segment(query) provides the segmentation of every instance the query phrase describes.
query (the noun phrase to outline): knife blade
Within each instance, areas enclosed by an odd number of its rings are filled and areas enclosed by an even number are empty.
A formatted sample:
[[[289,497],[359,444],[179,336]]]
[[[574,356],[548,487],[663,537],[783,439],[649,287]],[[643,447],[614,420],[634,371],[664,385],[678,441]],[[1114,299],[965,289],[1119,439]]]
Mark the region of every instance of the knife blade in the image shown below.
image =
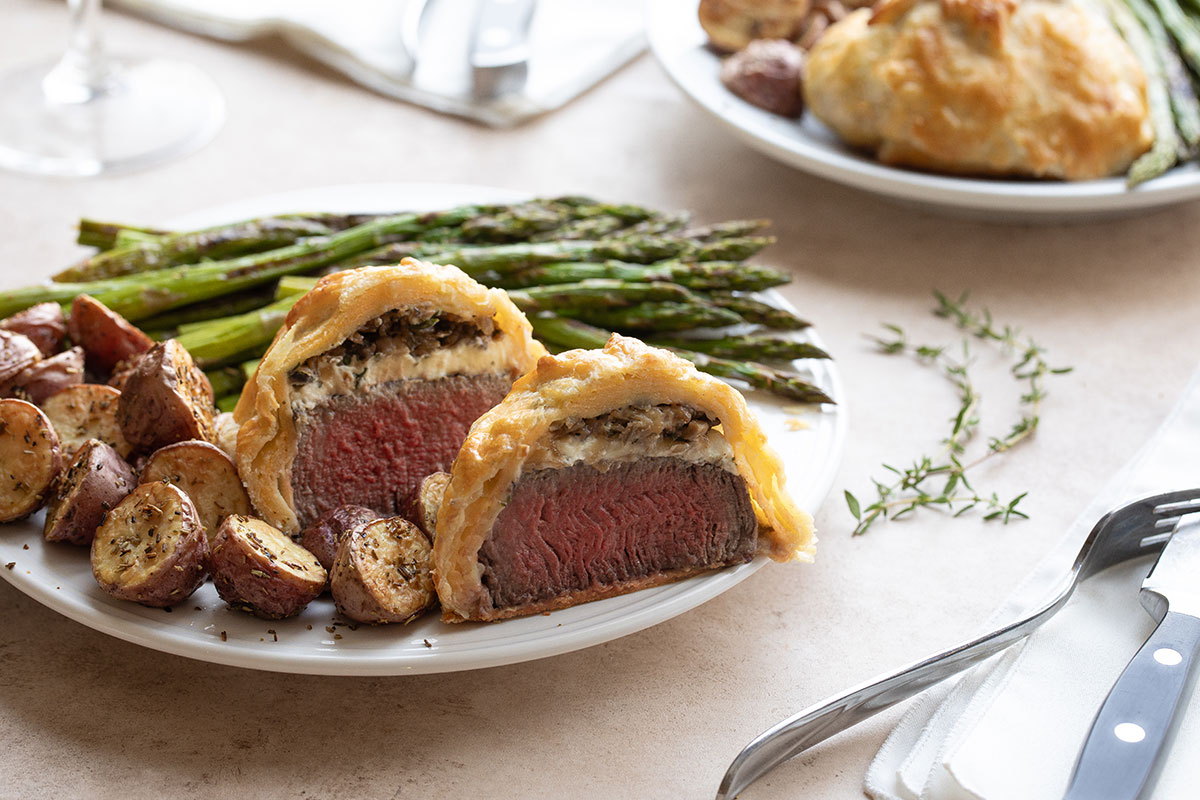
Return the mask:
[[[1081,751],[1064,800],[1126,800],[1148,797],[1153,785],[1158,765],[1173,733],[1177,709],[1190,690],[1194,663],[1200,650],[1200,512],[1183,516],[1140,590],[1141,603],[1160,623],[1124,670],[1101,707]]]

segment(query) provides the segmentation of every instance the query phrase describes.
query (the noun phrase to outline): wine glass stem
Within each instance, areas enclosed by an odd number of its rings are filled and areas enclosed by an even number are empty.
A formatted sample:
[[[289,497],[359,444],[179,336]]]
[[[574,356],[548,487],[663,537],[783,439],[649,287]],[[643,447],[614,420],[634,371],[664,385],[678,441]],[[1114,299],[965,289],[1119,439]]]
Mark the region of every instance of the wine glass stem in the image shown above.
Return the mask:
[[[108,90],[112,79],[112,70],[103,51],[99,27],[102,0],[68,0],[70,15],[70,29],[66,51],[61,60],[43,81],[43,88],[48,100],[58,103],[71,104],[85,103]]]

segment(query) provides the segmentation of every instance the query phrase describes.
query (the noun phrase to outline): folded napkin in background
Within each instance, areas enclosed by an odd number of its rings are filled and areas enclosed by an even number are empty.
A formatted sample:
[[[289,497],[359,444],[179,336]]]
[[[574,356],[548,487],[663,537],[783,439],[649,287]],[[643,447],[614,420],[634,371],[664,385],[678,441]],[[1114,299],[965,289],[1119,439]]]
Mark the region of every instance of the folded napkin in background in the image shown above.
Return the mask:
[[[1057,800],[1063,796],[1080,749],[1095,716],[1113,683],[1155,626],[1138,601],[1138,590],[1153,561],[1143,559],[1113,568],[1082,583],[1068,605],[1027,640],[975,668],[951,686],[935,687],[907,712],[872,762],[865,780],[865,792],[876,800]],[[1060,542],[985,625],[992,630],[1043,603],[1056,590],[1091,528],[1106,511],[1141,495],[1200,486],[1200,370],[1192,378],[1179,403],[1149,443],[1101,491]],[[1183,717],[1152,796],[1157,800],[1200,797],[1200,691],[1178,710]]]
[[[359,0],[335,4],[326,0],[114,0],[114,4],[168,25],[215,38],[239,42],[278,33],[293,46],[374,91],[445,113],[466,117],[497,127],[510,126],[561,106],[628,62],[644,48],[642,0],[551,0],[539,3],[532,22],[527,80],[521,92],[484,102],[473,98],[467,48],[477,0],[430,1],[417,35],[411,0]]]

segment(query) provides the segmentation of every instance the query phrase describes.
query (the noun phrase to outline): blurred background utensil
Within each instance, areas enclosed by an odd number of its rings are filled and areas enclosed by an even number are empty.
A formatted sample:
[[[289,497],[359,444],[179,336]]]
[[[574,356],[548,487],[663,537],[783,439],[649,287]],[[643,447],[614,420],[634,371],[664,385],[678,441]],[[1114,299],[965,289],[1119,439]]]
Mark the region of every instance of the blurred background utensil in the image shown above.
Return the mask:
[[[224,120],[224,99],[213,81],[193,65],[164,59],[113,60],[104,51],[99,30],[100,0],[68,0],[71,22],[66,53],[56,61],[35,64],[0,77],[0,167],[16,171],[59,176],[89,176],[107,172],[148,166],[191,153],[212,139]]]
[[[469,59],[472,72],[473,97],[480,100],[495,99],[520,91],[526,82],[530,55],[529,34],[536,6],[536,0],[481,0],[473,23]]]

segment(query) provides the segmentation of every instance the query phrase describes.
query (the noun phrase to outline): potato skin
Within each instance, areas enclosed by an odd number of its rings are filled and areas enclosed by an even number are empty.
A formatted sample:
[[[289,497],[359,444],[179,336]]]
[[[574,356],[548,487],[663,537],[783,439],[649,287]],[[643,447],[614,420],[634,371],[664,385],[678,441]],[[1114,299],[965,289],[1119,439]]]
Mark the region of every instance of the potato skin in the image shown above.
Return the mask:
[[[37,346],[44,357],[52,356],[62,350],[67,334],[67,323],[61,307],[56,301],[37,304],[0,321],[0,329],[8,330],[26,336]]]
[[[114,597],[152,607],[169,607],[185,601],[205,580],[208,545],[195,507],[184,493],[169,483],[157,482],[138,486],[110,512],[97,530],[91,546],[91,562],[93,574],[102,590]]]
[[[23,370],[12,382],[10,391],[13,395],[39,405],[64,389],[83,383],[84,373],[84,354],[82,348],[76,347],[37,362]]]
[[[435,604],[436,598],[430,566],[431,547],[425,535],[412,523],[400,516],[375,521],[352,529],[340,544],[330,580],[330,587],[338,612],[353,620],[378,624],[411,621]]]
[[[68,327],[71,340],[84,349],[89,367],[96,371],[107,375],[121,362],[148,351],[154,343],[152,339],[118,313],[114,312],[89,295],[81,294],[73,301]]]
[[[213,542],[209,562],[214,584],[220,597],[232,606],[266,619],[280,619],[298,614],[322,592],[327,579],[326,571],[314,557],[284,534],[261,520],[241,515],[230,515],[221,525]]]
[[[57,392],[42,403],[42,408],[56,428],[65,454],[72,455],[87,440],[93,438],[99,439],[114,447],[122,457],[127,457],[133,449],[123,435],[115,417],[121,393],[117,390],[100,384],[78,384]]]
[[[49,542],[59,541],[81,546],[90,545],[98,528],[108,512],[118,506],[136,485],[137,480],[133,470],[114,448],[97,439],[90,439],[79,449],[67,471],[61,475],[50,498],[43,528],[44,539]]]
[[[0,522],[8,522],[23,518],[41,507],[62,467],[62,453],[58,437],[47,415],[34,405],[24,400],[0,398]]]
[[[252,511],[251,504],[230,457],[211,443],[195,440],[189,440],[172,444],[155,451],[146,461],[140,471],[139,482],[144,483],[159,480],[167,480],[182,489],[196,506],[211,546],[223,518],[232,514],[249,515]]]
[[[25,370],[41,360],[41,352],[33,341],[22,334],[0,329],[0,395],[7,394],[12,388],[17,377]]]
[[[301,532],[299,541],[301,545],[312,553],[326,570],[332,569],[340,541],[353,528],[381,518],[380,514],[364,506],[352,505],[344,505],[333,509],[323,515],[312,525]]]
[[[141,357],[127,378],[117,406],[117,420],[126,439],[137,449],[148,452],[176,442],[193,439],[210,442],[215,441],[213,392],[206,376],[194,363],[190,355],[176,340],[170,339],[156,344]]]

